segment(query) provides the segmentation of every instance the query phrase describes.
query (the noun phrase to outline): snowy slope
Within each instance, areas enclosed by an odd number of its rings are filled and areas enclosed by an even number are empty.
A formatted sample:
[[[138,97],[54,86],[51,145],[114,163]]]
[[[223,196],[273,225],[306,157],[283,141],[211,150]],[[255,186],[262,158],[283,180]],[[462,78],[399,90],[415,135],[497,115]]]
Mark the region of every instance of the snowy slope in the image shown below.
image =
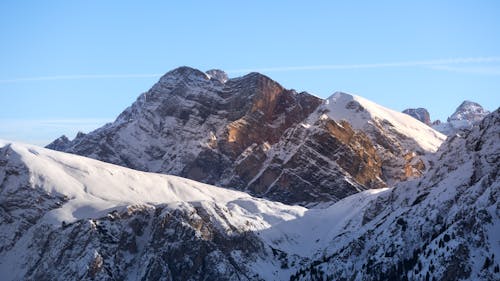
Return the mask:
[[[306,209],[301,207],[293,207],[278,203],[252,197],[246,193],[220,188],[179,177],[142,172],[75,155],[57,152],[39,147],[0,140],[0,147],[8,147],[30,168],[30,184],[35,187],[43,188],[48,194],[62,194],[68,197],[69,201],[55,213],[47,216],[51,223],[60,224],[63,220],[69,222],[80,219],[102,215],[104,211],[109,212],[110,208],[136,204],[151,204],[185,202],[206,202],[224,205],[246,219],[251,219],[257,228],[268,227],[274,223],[295,218],[303,214]],[[2,190],[2,195],[11,191],[8,187]],[[254,206],[248,211],[246,206]],[[264,212],[266,219],[261,217]]]
[[[387,133],[393,131],[405,136],[414,141],[422,150],[430,152],[435,152],[439,147],[446,137],[442,134],[436,131],[406,114],[389,109],[375,103],[359,96],[347,94],[340,92],[336,92],[326,100],[324,107],[328,112],[326,114],[335,120],[339,120],[346,119],[354,128],[362,130],[372,124],[381,126]]]
[[[246,193],[213,186],[174,176],[142,172],[79,156],[23,144],[0,140],[0,201],[5,207],[0,214],[0,237],[4,238],[0,245],[0,272],[9,272],[3,276],[4,280],[14,280],[28,278],[45,278],[61,280],[75,274],[86,278],[107,280],[104,269],[116,276],[148,276],[154,268],[142,272],[134,266],[127,270],[122,269],[136,262],[146,268],[161,248],[170,249],[170,243],[179,244],[185,243],[184,251],[208,239],[204,229],[211,229],[213,237],[224,236],[225,240],[208,240],[222,250],[227,249],[228,253],[221,254],[216,250],[205,258],[213,260],[216,255],[221,267],[230,267],[234,262],[248,265],[234,270],[215,270],[216,278],[232,280],[235,274],[254,276],[248,279],[287,280],[295,268],[320,255],[324,247],[340,232],[345,232],[345,225],[357,214],[351,209],[362,209],[384,189],[363,192],[347,198],[328,209],[308,209],[252,197]],[[190,234],[184,230],[172,242],[170,238],[160,246],[154,246],[153,240],[158,227],[164,224],[164,216],[176,215],[184,228],[194,228],[195,232]],[[40,262],[46,265],[62,258],[58,270],[52,271],[40,266]],[[112,245],[131,244],[129,236],[133,237],[133,248],[140,248],[131,252]],[[70,245],[73,250],[69,255],[65,247],[61,248],[57,244]],[[45,244],[53,244],[54,250],[46,248]],[[31,213],[32,206],[36,207],[36,214]],[[89,235],[91,242],[82,241]],[[179,226],[174,225],[175,232],[179,232]],[[185,262],[173,260],[180,266]],[[202,276],[208,273],[193,272]],[[77,264],[72,264],[77,260],[83,260]]]
[[[269,228],[276,224],[302,216],[307,209],[297,206],[289,206],[279,203],[251,197],[246,193],[215,187],[179,177],[141,172],[79,156],[58,152],[29,145],[0,141],[0,181],[1,185],[0,201],[4,207],[1,214],[0,236],[4,239],[0,244],[0,272],[5,273],[2,280],[13,280],[29,276],[31,271],[40,270],[35,263],[30,265],[28,256],[33,255],[29,248],[38,248],[30,243],[39,239],[34,238],[37,230],[43,229],[42,235],[64,230],[65,225],[79,225],[83,222],[96,220],[107,217],[117,212],[123,215],[137,209],[141,212],[150,209],[162,209],[157,206],[165,206],[173,210],[180,210],[189,214],[198,213],[208,215],[208,228],[214,228],[231,237],[249,231],[254,232]],[[31,206],[22,206],[22,202],[31,202],[39,208],[36,215],[29,214]],[[179,238],[179,242],[190,239],[190,235]],[[54,204],[41,204],[47,200],[53,200]],[[83,264],[84,272],[89,266]],[[79,244],[79,241],[66,242]],[[74,272],[68,268],[66,272]],[[22,192],[22,198],[17,197]]]

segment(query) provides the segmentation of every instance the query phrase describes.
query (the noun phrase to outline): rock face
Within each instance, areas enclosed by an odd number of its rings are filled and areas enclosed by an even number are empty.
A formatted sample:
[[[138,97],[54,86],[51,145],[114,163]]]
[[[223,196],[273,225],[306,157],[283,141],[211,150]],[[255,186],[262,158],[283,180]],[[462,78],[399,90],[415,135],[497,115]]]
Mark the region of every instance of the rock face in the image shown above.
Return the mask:
[[[410,108],[405,110],[402,112],[411,116],[425,124],[429,126],[431,126],[431,121],[429,112],[424,108]]]
[[[432,124],[433,128],[447,135],[452,135],[463,129],[469,129],[475,124],[481,121],[489,112],[477,103],[469,101],[464,101],[448,119],[445,123],[439,121]]]
[[[242,77],[230,79],[221,70],[211,70],[206,73],[187,67],[183,67],[167,72],[148,92],[143,94],[113,122],[88,134],[76,138],[68,143],[58,140],[46,147],[77,154],[139,170],[177,175],[206,183],[248,191],[255,195],[278,200],[285,203],[314,204],[321,202],[335,201],[365,189],[382,187],[395,182],[419,176],[426,167],[423,155],[436,149],[442,138],[435,134],[430,146],[411,140],[426,130],[420,128],[399,132],[398,127],[394,127],[375,115],[363,115],[363,122],[373,124],[366,127],[351,127],[352,120],[335,119],[323,114],[327,102],[305,92],[301,93],[286,89],[271,79],[259,73],[251,73]]]

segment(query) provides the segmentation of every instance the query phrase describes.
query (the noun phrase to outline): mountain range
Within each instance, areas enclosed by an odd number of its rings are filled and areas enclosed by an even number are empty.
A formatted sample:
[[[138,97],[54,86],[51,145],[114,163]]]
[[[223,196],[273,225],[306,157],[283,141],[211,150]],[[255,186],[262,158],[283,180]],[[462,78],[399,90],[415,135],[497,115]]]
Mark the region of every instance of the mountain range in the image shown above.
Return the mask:
[[[73,141],[64,136],[44,148],[8,141],[0,141],[0,268],[3,280],[418,280],[500,280],[500,230],[499,179],[500,147],[500,109],[485,115],[473,104],[466,104],[447,121],[477,119],[446,137],[427,124],[408,115],[424,116],[421,110],[397,112],[355,95],[338,92],[326,99],[288,89],[258,72],[230,79],[221,70],[200,71],[186,66],[169,72],[110,123],[87,134],[79,133]]]

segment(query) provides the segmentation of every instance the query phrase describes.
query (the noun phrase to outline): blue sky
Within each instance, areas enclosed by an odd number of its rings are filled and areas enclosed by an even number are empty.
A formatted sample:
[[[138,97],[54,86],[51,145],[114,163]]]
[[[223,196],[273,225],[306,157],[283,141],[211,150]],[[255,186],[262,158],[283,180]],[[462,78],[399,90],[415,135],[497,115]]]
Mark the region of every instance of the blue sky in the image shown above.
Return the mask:
[[[433,119],[446,119],[464,99],[476,101],[491,111],[500,105],[500,1],[230,1],[0,1],[0,138],[44,145],[63,134],[73,137],[78,130],[87,132],[114,118],[157,81],[160,75],[178,66],[187,65],[204,70],[215,68],[226,70],[231,77],[240,76],[251,70],[261,71],[288,88],[307,91],[321,97],[327,97],[338,90],[354,93],[396,110],[402,110],[408,107],[427,107]]]

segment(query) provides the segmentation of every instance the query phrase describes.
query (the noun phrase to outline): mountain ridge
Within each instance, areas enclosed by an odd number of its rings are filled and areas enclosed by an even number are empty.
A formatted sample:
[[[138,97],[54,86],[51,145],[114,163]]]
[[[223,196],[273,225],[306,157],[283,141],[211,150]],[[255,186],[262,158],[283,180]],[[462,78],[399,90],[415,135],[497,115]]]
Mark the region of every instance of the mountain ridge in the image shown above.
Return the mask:
[[[418,177],[428,168],[424,155],[434,152],[444,139],[442,135],[409,119],[404,115],[363,100],[367,114],[346,109],[347,102],[330,112],[341,111],[348,113],[348,123],[353,124],[354,119],[368,125],[350,127],[341,124],[341,120],[328,115],[322,119],[323,111],[327,110],[326,101],[305,92],[300,93],[286,89],[277,82],[260,73],[252,73],[223,82],[200,71],[186,66],[168,72],[148,91],[143,94],[113,122],[70,142],[60,139],[46,147],[90,157],[139,170],[177,175],[211,184],[244,190],[254,195],[292,204],[311,205],[334,201],[368,188],[378,188],[411,178]],[[359,103],[358,97],[348,105]],[[399,119],[405,120],[410,126],[400,123]],[[382,163],[388,164],[386,169],[382,169]]]

